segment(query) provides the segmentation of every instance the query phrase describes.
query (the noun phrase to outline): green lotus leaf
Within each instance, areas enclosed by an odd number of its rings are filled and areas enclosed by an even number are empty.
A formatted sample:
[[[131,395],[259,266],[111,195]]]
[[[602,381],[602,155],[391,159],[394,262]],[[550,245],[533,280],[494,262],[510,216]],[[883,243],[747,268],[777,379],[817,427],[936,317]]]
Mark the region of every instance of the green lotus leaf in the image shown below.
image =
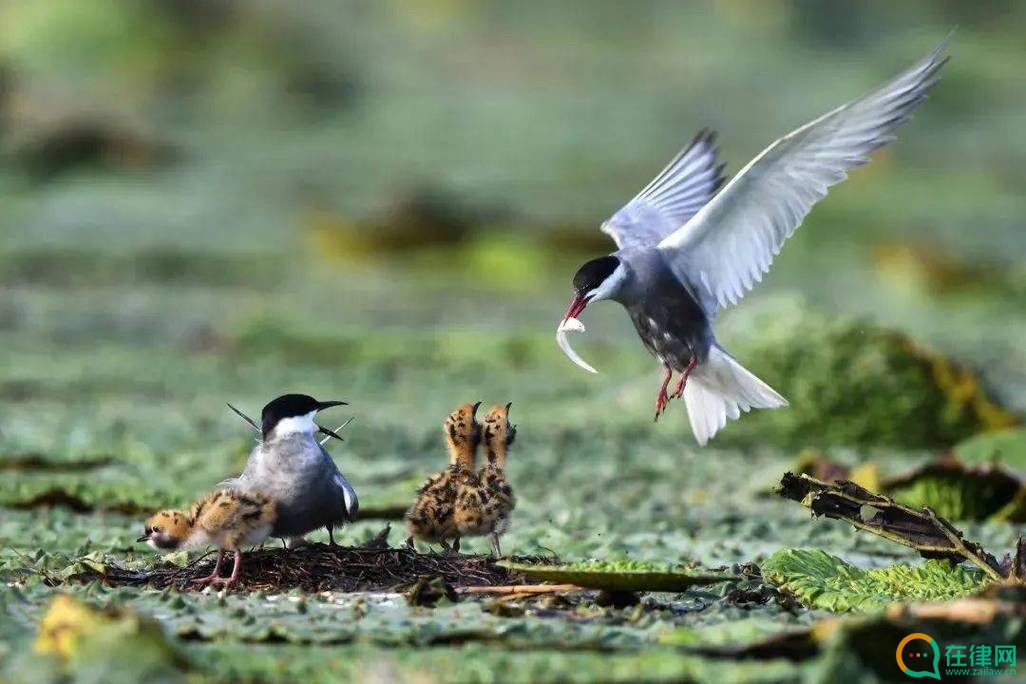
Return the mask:
[[[584,561],[558,565],[503,562],[498,563],[513,571],[522,573],[532,579],[571,584],[589,588],[613,591],[642,591],[683,592],[693,586],[707,585],[736,579],[735,575],[682,568],[678,565],[638,561]]]
[[[964,462],[973,464],[1000,463],[1022,472],[1026,472],[1026,428],[1018,428],[984,433],[959,442],[953,449],[954,455]]]

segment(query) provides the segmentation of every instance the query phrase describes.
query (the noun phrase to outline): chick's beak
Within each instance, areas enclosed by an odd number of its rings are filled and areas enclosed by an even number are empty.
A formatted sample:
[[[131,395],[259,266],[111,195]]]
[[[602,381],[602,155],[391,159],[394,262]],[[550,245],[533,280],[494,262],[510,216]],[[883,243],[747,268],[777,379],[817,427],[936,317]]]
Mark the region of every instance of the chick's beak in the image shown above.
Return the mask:
[[[586,307],[589,300],[588,296],[575,295],[570,304],[563,318],[564,321],[571,318],[576,318]]]
[[[478,401],[472,405],[472,416],[476,416],[476,413],[480,406],[482,402]]]
[[[149,540],[149,536],[148,535],[144,535],[139,537],[136,541],[138,543],[145,542]]]

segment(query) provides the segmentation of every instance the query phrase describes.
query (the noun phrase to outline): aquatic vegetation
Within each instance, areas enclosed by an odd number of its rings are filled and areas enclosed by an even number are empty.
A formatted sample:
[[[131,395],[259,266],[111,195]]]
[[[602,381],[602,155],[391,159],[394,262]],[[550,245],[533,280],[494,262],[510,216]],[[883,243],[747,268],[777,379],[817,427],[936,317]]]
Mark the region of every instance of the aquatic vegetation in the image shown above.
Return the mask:
[[[871,460],[852,466],[832,460],[819,452],[802,452],[790,470],[826,482],[850,481],[867,490],[880,492],[903,504],[914,507],[928,506],[940,516],[953,520],[999,520],[1022,521],[1026,515],[1026,483],[1019,472],[1004,465],[997,459],[976,460],[966,463],[952,453],[897,473],[883,474],[885,464]],[[985,439],[990,435],[983,435],[970,441]]]
[[[572,584],[584,587],[618,592],[647,591],[683,592],[692,587],[720,583],[736,578],[731,574],[684,567],[678,565],[639,561],[603,561],[593,560],[559,564],[500,562],[502,566],[536,580]]]
[[[971,464],[978,464],[999,463],[1020,473],[1026,473],[1026,427],[992,432],[980,435],[962,441],[953,446],[953,454],[962,461]]]
[[[927,560],[921,565],[895,564],[885,568],[863,569],[855,567],[824,551],[816,549],[800,550],[781,550],[761,563],[760,568],[765,578],[775,583],[782,589],[793,593],[807,606],[836,612],[872,610],[882,608],[894,602],[940,600],[964,597],[981,589],[985,583],[983,573],[969,571],[946,560]]]
[[[787,411],[757,412],[723,435],[731,441],[758,437],[800,446],[859,445],[885,445],[910,448],[946,448],[977,433],[1006,428],[1016,424],[1017,418],[993,399],[969,368],[919,343],[906,333],[880,326],[868,320],[849,317],[832,317],[792,305],[772,307],[745,320],[748,327],[759,329],[761,334],[739,344],[734,352],[789,400],[790,406]]]
[[[971,562],[993,580],[1000,580],[1008,576],[1008,571],[1000,566],[994,555],[985,550],[980,543],[967,539],[963,532],[928,507],[917,509],[897,502],[890,498],[870,491],[852,482],[825,483],[805,475],[797,476],[785,472],[778,489],[780,496],[801,503],[816,515],[845,521],[857,529],[869,532],[891,542],[913,549],[925,558],[943,558],[958,562]]]
[[[597,379],[568,364],[551,337],[573,266],[610,248],[597,223],[664,162],[667,151],[704,123],[721,127],[729,169],[808,113],[809,91],[826,103],[878,80],[913,48],[899,38],[924,25],[918,11],[875,9],[858,22],[800,5],[781,12],[668,3],[653,17],[603,2],[585,22],[578,8],[555,3],[484,9],[476,3],[400,3],[336,12],[328,3],[60,1],[0,5],[0,118],[3,122],[0,278],[0,681],[114,681],[114,663],[132,681],[642,681],[828,681],[893,679],[893,647],[912,628],[955,642],[1025,644],[1021,596],[1004,584],[952,602],[920,604],[892,580],[923,582],[931,596],[955,596],[980,577],[835,520],[810,522],[808,509],[764,493],[804,446],[831,461],[807,462],[809,474],[824,481],[836,462],[864,488],[978,519],[957,529],[990,551],[1014,549],[1019,530],[996,505],[1009,491],[989,473],[996,459],[1003,478],[1026,476],[1022,430],[989,431],[1015,422],[1026,412],[1022,240],[1023,91],[1007,86],[1026,66],[1017,38],[1025,13],[1009,9],[998,23],[954,5],[928,13],[939,23],[961,25],[948,79],[906,137],[815,210],[746,307],[723,314],[716,331],[740,361],[792,401],[786,411],[752,413],[698,450],[679,403],[652,427],[649,391],[658,371],[614,312],[590,311],[581,353],[604,372]],[[356,422],[329,450],[360,493],[362,519],[338,532],[335,551],[319,530],[309,546],[285,551],[274,538],[247,557],[241,586],[222,593],[184,586],[213,568],[201,550],[159,558],[136,540],[147,513],[188,502],[242,469],[255,435],[224,407],[226,400],[253,413],[277,390],[349,399]],[[523,448],[509,464],[519,503],[503,545],[523,571],[490,563],[486,539],[468,539],[457,558],[411,553],[398,521],[436,461],[438,420],[460,400],[514,400]],[[633,606],[599,600],[600,589],[525,595],[463,591],[535,585],[547,566],[591,587],[610,580],[639,593]],[[834,607],[864,605],[873,613],[806,608],[775,582],[803,587]],[[953,447],[966,483],[931,468],[929,460]],[[759,71],[749,50],[721,48],[757,28]],[[786,551],[799,547],[842,559],[800,563]],[[966,127],[965,117],[986,110],[988,126]],[[813,46],[824,68],[807,68]],[[889,258],[874,249],[902,244]]]
[[[33,651],[43,659],[50,658],[56,660],[56,670],[66,676],[74,676],[75,681],[124,683],[141,681],[172,682],[183,680],[188,665],[182,651],[168,638],[159,622],[125,607],[106,610],[100,610],[70,595],[56,595],[40,621]],[[26,663],[27,667],[38,672],[44,668],[41,663]]]
[[[928,506],[942,516],[954,520],[983,520],[990,519],[1020,522],[1026,521],[1026,484],[1020,476],[997,464],[974,466],[965,465],[955,458],[943,458],[916,468],[902,475],[886,479],[881,484],[881,490],[898,501],[913,507]]]

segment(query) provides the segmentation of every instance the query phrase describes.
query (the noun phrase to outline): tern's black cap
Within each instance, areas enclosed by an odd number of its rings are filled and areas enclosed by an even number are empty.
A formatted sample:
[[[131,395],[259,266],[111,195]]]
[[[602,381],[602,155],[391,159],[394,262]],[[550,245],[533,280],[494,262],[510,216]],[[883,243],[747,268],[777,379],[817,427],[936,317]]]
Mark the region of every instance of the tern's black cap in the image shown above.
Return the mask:
[[[581,266],[573,278],[573,286],[576,292],[582,296],[601,285],[616,269],[621,263],[616,256],[608,255],[590,261]]]
[[[321,402],[308,395],[302,394],[285,394],[269,402],[262,410],[262,432],[265,439],[281,420],[288,418],[306,415],[310,413],[334,406],[345,405],[347,402],[337,401],[329,401]]]

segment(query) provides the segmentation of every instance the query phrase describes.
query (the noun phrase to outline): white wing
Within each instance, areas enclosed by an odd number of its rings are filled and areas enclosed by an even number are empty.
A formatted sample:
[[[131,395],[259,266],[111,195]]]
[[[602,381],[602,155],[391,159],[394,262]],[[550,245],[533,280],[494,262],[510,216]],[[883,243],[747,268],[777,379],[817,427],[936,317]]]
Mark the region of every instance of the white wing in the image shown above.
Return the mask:
[[[688,147],[683,150],[632,200],[601,225],[601,230],[611,236],[619,248],[630,246],[653,246],[684,224],[710,199],[723,182],[721,174],[724,165],[717,165],[716,133],[704,129],[698,133]]]
[[[713,316],[718,309],[737,302],[763,276],[786,239],[792,235],[815,203],[825,196],[829,188],[845,179],[849,169],[867,162],[871,152],[895,139],[891,132],[906,121],[937,80],[936,75],[948,58],[941,58],[948,39],[917,64],[881,88],[820,117],[773,143],[735,176],[725,188],[682,227],[661,241],[658,246],[680,279],[695,290],[708,314]]]

